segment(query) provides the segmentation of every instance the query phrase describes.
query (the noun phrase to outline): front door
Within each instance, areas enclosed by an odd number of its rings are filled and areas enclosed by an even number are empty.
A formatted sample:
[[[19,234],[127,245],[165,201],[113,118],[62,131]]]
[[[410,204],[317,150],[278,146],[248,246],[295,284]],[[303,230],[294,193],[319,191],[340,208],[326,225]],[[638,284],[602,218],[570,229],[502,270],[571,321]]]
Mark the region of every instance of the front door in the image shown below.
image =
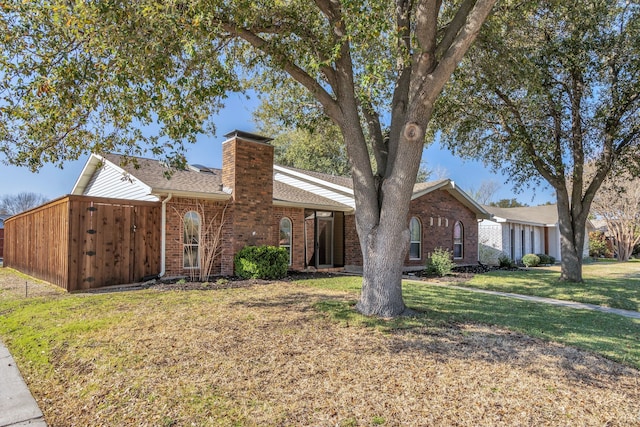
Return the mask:
[[[316,237],[317,235],[316,262],[317,268],[329,268],[333,267],[333,217],[317,217],[317,226]]]

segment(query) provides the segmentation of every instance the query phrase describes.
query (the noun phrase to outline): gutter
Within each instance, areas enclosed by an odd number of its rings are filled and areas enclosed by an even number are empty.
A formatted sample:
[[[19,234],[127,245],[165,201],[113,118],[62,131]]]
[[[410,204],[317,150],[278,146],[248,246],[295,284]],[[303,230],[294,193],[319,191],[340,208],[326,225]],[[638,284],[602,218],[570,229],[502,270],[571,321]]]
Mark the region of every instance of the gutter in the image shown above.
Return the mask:
[[[162,201],[161,218],[161,270],[158,275],[158,279],[162,277],[166,274],[166,207],[167,203],[171,200],[173,195],[170,192],[167,197]]]

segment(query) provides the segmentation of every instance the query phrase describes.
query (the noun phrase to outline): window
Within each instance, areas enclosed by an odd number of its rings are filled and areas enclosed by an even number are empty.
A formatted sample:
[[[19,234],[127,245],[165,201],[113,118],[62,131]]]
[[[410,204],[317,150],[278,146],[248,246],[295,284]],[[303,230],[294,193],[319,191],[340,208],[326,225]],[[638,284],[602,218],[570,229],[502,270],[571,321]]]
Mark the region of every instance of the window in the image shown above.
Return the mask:
[[[530,232],[530,240],[531,252],[529,253],[535,254],[535,234],[533,228]]]
[[[525,233],[524,227],[521,231],[521,257],[525,255],[526,253]]]
[[[512,262],[514,260],[515,260],[516,255],[515,250],[515,230],[516,229],[512,228],[510,230],[510,254]]]
[[[194,211],[188,211],[183,218],[183,268],[199,268],[200,266],[199,244],[200,238],[200,215]]]
[[[412,217],[410,221],[410,253],[409,255],[410,259],[421,259],[421,226],[420,222],[417,217]]]
[[[463,225],[460,221],[456,221],[453,228],[453,255],[454,259],[462,259],[464,254],[463,253],[464,232]]]
[[[280,224],[279,231],[280,229],[279,240],[279,246],[286,249],[289,255],[289,265],[293,264],[292,263],[292,224],[289,218],[284,217],[280,220]]]

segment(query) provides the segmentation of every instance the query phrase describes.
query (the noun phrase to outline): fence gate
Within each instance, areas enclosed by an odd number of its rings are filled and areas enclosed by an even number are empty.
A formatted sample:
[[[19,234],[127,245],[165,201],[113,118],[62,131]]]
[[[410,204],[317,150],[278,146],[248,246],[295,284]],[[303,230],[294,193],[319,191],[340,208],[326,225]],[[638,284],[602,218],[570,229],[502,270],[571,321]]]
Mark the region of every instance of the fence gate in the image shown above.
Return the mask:
[[[79,233],[83,236],[78,246],[82,248],[80,257],[81,263],[81,288],[83,289],[137,282],[154,270],[158,263],[158,254],[153,248],[157,246],[153,239],[158,236],[154,229],[158,226],[156,219],[157,207],[151,206],[137,206],[111,203],[107,204],[91,201],[78,211],[77,223],[81,224]]]

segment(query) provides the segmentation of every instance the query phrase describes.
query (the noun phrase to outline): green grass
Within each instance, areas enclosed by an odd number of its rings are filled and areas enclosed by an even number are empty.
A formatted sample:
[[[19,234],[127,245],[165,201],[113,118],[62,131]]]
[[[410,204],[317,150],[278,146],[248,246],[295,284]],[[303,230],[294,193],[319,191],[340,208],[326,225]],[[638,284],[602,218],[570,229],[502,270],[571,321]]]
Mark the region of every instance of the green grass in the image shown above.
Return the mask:
[[[544,297],[581,302],[634,311],[640,311],[640,262],[633,261],[626,263],[605,263],[597,262],[584,265],[583,270],[584,283],[570,283],[559,280],[560,270],[558,266],[550,267],[533,268],[528,270],[508,271],[500,270],[477,275],[462,285],[476,288]]]
[[[327,313],[336,321],[352,325],[363,325],[376,327],[389,332],[400,328],[425,327],[436,328],[448,323],[478,323],[499,326],[534,337],[566,344],[597,353],[640,369],[640,321],[615,315],[585,310],[572,309],[455,289],[430,284],[426,282],[404,282],[403,289],[405,304],[421,313],[418,317],[395,319],[388,321],[362,316],[354,310],[361,279],[356,277],[339,277],[335,278],[299,281],[307,286],[346,291],[351,297],[341,302],[333,301],[320,302],[316,305],[318,309]],[[535,274],[545,274],[541,271]]]

